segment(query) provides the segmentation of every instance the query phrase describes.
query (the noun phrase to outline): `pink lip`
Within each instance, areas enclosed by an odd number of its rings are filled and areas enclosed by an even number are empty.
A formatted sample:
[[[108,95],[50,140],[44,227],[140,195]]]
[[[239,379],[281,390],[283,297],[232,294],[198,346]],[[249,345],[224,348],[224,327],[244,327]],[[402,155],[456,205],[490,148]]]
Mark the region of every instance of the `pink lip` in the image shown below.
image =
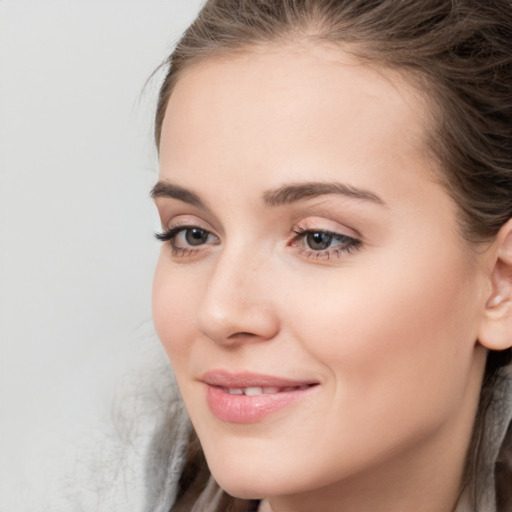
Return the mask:
[[[246,372],[233,374],[222,370],[212,370],[204,374],[200,380],[206,384],[207,403],[213,414],[222,421],[233,423],[251,423],[256,422],[309,394],[318,383],[310,381],[300,381]],[[278,388],[278,390],[268,393],[252,395],[238,394],[230,394],[229,390],[245,388]]]

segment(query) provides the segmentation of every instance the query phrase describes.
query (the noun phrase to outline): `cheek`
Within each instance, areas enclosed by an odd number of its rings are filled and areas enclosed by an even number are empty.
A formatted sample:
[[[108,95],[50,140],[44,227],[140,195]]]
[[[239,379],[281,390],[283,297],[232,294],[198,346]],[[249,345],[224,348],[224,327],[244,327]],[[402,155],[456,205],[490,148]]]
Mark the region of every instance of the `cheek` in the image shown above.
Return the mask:
[[[193,324],[195,305],[195,298],[189,283],[183,283],[179,273],[172,270],[170,262],[166,261],[166,255],[162,254],[157,264],[154,276],[152,298],[153,321],[159,338],[164,347],[171,362],[175,368],[179,366],[181,359],[187,355],[190,344],[187,334]]]
[[[396,258],[396,252],[365,268],[343,269],[339,277],[310,290],[310,300],[296,317],[314,319],[312,322],[302,321],[295,333],[312,356],[323,363],[334,378],[335,393],[341,393],[346,400],[363,403],[362,414],[371,406],[377,410],[392,401],[398,408],[409,407],[414,408],[432,405],[445,411],[457,398],[462,396],[470,369],[476,335],[476,291],[464,258],[449,254],[411,255],[407,259]],[[373,269],[387,269],[383,273]]]

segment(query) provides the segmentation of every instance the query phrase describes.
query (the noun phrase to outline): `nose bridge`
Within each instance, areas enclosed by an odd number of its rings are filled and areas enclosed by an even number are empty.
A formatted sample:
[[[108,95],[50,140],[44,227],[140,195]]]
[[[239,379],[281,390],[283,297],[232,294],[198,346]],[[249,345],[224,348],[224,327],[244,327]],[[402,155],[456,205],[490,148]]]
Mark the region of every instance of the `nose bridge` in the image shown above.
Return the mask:
[[[271,270],[268,259],[261,254],[256,254],[246,247],[233,247],[223,249],[212,268],[207,286],[198,311],[198,325],[200,330],[210,338],[218,343],[231,343],[242,340],[250,340],[254,341],[268,339],[274,336],[278,328],[278,323],[272,303],[268,284],[271,280]]]

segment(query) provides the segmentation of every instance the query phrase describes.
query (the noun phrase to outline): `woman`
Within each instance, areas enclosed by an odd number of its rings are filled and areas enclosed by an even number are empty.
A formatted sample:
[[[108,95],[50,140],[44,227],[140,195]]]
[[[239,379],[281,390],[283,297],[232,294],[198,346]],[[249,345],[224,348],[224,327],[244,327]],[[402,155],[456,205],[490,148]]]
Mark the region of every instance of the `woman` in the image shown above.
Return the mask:
[[[209,0],[169,59],[170,68],[162,87],[156,118],[156,137],[160,158],[160,178],[153,191],[164,231],[157,236],[164,242],[154,282],[154,320],[160,338],[168,354],[194,430],[182,454],[170,462],[177,474],[154,496],[150,510],[297,512],[308,511],[412,511],[433,512],[507,510],[507,466],[502,465],[495,499],[495,462],[510,416],[507,371],[512,343],[512,10],[509,1],[415,0]]]

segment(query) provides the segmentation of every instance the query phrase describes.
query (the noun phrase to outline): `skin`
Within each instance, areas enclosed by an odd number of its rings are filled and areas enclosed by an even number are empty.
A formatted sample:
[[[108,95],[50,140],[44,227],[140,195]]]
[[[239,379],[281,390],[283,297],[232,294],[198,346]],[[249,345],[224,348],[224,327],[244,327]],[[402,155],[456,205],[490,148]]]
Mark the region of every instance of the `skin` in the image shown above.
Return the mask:
[[[237,497],[267,499],[261,508],[275,512],[349,511],[354,512],[450,512],[457,500],[483,373],[485,350],[477,341],[490,292],[489,252],[473,252],[459,234],[456,205],[435,179],[436,166],[424,148],[429,126],[426,101],[398,74],[359,63],[343,52],[318,46],[287,46],[210,59],[188,70],[179,80],[171,96],[163,126],[160,150],[160,180],[194,192],[203,205],[169,197],[155,197],[164,229],[192,225],[211,233],[200,246],[190,246],[183,231],[163,245],[155,275],[153,300],[155,326],[174,369],[187,408],[200,439],[212,473],[222,487]],[[254,372],[319,383],[309,395],[258,422],[243,425],[223,422],[210,412],[201,375],[211,369]],[[370,192],[381,200],[325,194],[279,205],[265,204],[265,194],[284,185],[310,182],[340,183]],[[295,235],[295,229],[335,232],[361,241],[356,249],[334,240],[328,253],[311,249],[306,238]]]

